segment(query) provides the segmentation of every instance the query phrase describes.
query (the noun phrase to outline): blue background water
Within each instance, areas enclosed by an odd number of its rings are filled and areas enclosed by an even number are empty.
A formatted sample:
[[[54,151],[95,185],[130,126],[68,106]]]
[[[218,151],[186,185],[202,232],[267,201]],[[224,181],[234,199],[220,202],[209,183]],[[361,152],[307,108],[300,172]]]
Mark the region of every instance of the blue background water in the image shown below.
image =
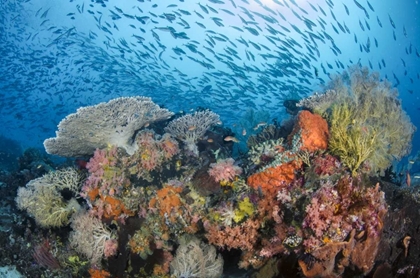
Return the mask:
[[[267,113],[280,121],[289,117],[282,104],[285,99],[299,99],[320,90],[329,79],[328,75],[340,73],[348,66],[358,63],[379,72],[382,78],[386,78],[398,88],[405,109],[416,126],[420,126],[420,62],[420,9],[418,1],[399,1],[363,0],[353,1],[249,0],[175,1],[93,1],[80,0],[70,1],[45,0],[19,1],[1,0],[0,25],[0,134],[19,141],[22,147],[41,147],[44,140],[55,135],[56,126],[65,116],[76,111],[78,107],[95,104],[121,96],[145,95],[175,112],[182,110],[187,112],[200,106],[209,108],[221,115],[224,124],[239,132],[244,115],[249,108]],[[420,150],[419,135],[417,131],[413,143],[413,155]]]

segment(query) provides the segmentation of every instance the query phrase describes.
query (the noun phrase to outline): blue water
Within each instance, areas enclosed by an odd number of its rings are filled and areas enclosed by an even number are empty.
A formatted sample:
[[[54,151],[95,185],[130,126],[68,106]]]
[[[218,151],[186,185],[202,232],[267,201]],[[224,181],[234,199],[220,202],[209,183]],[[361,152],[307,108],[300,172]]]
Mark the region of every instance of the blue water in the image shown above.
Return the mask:
[[[82,106],[92,105],[118,97],[140,95],[152,97],[154,102],[176,112],[194,109],[200,106],[211,109],[220,115],[225,125],[240,133],[240,123],[246,112],[252,109],[280,121],[289,118],[282,101],[289,99],[300,99],[322,89],[322,85],[328,83],[330,75],[340,73],[350,65],[360,64],[380,73],[381,78],[387,78],[398,90],[404,107],[415,126],[420,127],[420,9],[418,1],[398,1],[364,0],[332,1],[271,0],[131,1],[110,1],[2,0],[0,16],[0,135],[18,141],[22,148],[40,147],[46,138],[54,137],[57,125],[63,118]],[[414,136],[412,157],[420,150],[420,138],[418,132]]]

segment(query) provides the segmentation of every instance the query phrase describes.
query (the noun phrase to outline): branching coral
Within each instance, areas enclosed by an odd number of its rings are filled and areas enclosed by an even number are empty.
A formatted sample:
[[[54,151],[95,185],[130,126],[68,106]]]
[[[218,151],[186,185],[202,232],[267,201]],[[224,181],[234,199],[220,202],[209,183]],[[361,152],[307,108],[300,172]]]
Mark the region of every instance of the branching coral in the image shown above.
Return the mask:
[[[272,139],[264,141],[251,147],[248,154],[249,155],[249,159],[256,165],[266,164],[273,161],[278,154],[279,152],[279,148],[283,146],[283,138],[278,138],[280,139]]]
[[[198,149],[196,144],[200,138],[202,138],[208,129],[212,126],[220,123],[220,117],[215,113],[208,110],[203,111],[199,111],[192,114],[188,114],[176,119],[172,121],[165,127],[165,131],[169,133],[183,142],[184,142],[186,151],[191,155],[198,156]]]

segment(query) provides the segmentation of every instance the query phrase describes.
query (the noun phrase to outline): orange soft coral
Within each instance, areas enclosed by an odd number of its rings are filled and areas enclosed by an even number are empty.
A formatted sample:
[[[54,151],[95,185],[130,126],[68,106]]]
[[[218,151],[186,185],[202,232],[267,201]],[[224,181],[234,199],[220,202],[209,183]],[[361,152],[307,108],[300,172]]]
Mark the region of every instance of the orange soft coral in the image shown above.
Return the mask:
[[[89,268],[89,273],[91,276],[91,278],[107,278],[111,277],[111,274],[108,272],[104,270],[102,270],[91,268],[90,270]]]
[[[179,195],[182,192],[182,188],[178,187],[170,186],[166,186],[156,192],[157,196],[151,199],[149,203],[149,207],[154,208],[158,208],[161,216],[165,216],[165,214],[170,217],[171,222],[176,222],[176,219],[171,219],[174,218],[173,212],[180,212],[180,207],[182,203],[181,199]]]
[[[122,201],[116,198],[109,196],[101,196],[101,200],[103,201],[104,205],[104,212],[103,216],[108,219],[113,219],[117,220],[120,216],[133,216],[134,212],[127,209]]]
[[[270,167],[261,172],[256,173],[248,177],[247,181],[248,185],[256,189],[260,188],[264,191],[275,194],[282,187],[284,187],[293,181],[295,177],[295,171],[301,167],[301,163],[295,160],[274,167]]]
[[[309,111],[305,110],[298,113],[297,120],[291,133],[288,138],[289,144],[292,146],[295,140],[295,136],[299,136],[301,146],[300,150],[306,151],[313,152],[317,150],[323,150],[327,149],[328,141],[329,134],[327,121],[320,116],[321,115],[313,114]]]

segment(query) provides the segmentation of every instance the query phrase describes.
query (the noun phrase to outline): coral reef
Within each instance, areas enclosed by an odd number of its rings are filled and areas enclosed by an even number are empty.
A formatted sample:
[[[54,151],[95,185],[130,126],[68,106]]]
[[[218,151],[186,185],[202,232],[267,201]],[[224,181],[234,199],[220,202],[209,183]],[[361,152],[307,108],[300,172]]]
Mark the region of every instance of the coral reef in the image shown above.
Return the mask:
[[[328,143],[328,138],[329,134],[327,121],[320,116],[316,114],[312,114],[310,111],[305,110],[298,113],[295,125],[291,133],[288,137],[289,144],[296,144],[300,145],[300,150],[304,151],[313,152],[319,150],[326,150]],[[299,143],[294,143],[293,140],[299,140]]]
[[[234,165],[234,161],[235,162],[233,158],[228,158],[226,159],[220,160],[215,163],[210,164],[210,168],[208,171],[209,175],[217,182],[226,182],[233,181],[235,177],[240,175],[242,173],[242,169],[238,166]]]
[[[162,136],[158,135],[152,130],[145,129],[139,132],[136,138],[137,150],[130,156],[124,159],[124,163],[129,169],[130,173],[135,173],[138,178],[142,178],[149,181],[153,178],[150,175],[151,171],[159,171],[164,163],[168,161],[177,154],[179,153],[179,146],[176,140],[172,138],[170,134],[166,133]]]
[[[259,188],[264,191],[275,193],[283,187],[285,187],[295,179],[295,171],[300,168],[301,164],[296,161],[290,161],[292,162],[285,163],[278,166],[266,168],[264,171],[256,173],[248,177],[247,182],[251,187],[257,190]]]
[[[154,120],[164,119],[156,115],[145,121],[151,115],[140,113],[137,125],[126,121],[121,138],[98,142],[90,141],[74,148],[65,154],[75,155],[89,149],[90,160],[78,163],[79,169],[65,169],[53,171],[50,165],[49,173],[35,179],[18,189],[16,201],[19,208],[27,211],[30,217],[20,223],[19,241],[30,240],[42,230],[46,237],[33,240],[35,262],[58,275],[64,273],[79,277],[90,275],[94,277],[171,277],[220,277],[223,272],[240,272],[247,277],[256,277],[268,271],[287,276],[327,277],[371,275],[375,271],[375,258],[379,255],[384,231],[393,236],[391,240],[399,243],[400,255],[389,251],[402,272],[407,272],[402,258],[408,258],[414,266],[414,240],[418,238],[414,228],[408,234],[403,231],[410,221],[406,220],[394,231],[386,230],[386,216],[397,212],[389,210],[377,172],[390,163],[391,156],[400,157],[408,149],[414,128],[401,110],[400,104],[388,85],[363,69],[351,69],[350,80],[341,77],[333,79],[325,96],[308,99],[303,105],[313,111],[303,110],[283,125],[274,124],[266,127],[266,122],[256,123],[249,151],[232,158],[231,143],[223,140],[227,136],[236,136],[228,129],[218,125],[220,116],[206,109],[171,121],[148,125]],[[406,132],[395,146],[391,146],[398,137],[382,119],[386,108],[401,124],[397,132]],[[168,116],[172,113],[151,103],[148,98],[135,98],[157,113]],[[21,185],[38,172],[20,170]],[[124,118],[131,113],[120,111],[118,104],[113,112]],[[128,142],[125,135],[132,132],[131,137]],[[63,229],[44,229],[68,226]],[[7,247],[13,243],[1,242]],[[394,235],[398,229],[399,239]],[[414,193],[411,198],[420,198]]]
[[[332,104],[336,102],[337,100],[337,92],[334,90],[326,90],[325,92],[321,93],[316,92],[312,95],[299,101],[296,105],[298,107],[302,107],[308,109],[317,114],[323,116],[325,116],[328,109],[331,108]]]
[[[81,211],[74,215],[72,219],[71,226],[73,230],[70,235],[69,241],[71,247],[84,256],[94,265],[99,264],[102,257],[109,257],[116,254],[118,245],[115,237],[109,229],[97,218],[92,216],[87,212]]]

